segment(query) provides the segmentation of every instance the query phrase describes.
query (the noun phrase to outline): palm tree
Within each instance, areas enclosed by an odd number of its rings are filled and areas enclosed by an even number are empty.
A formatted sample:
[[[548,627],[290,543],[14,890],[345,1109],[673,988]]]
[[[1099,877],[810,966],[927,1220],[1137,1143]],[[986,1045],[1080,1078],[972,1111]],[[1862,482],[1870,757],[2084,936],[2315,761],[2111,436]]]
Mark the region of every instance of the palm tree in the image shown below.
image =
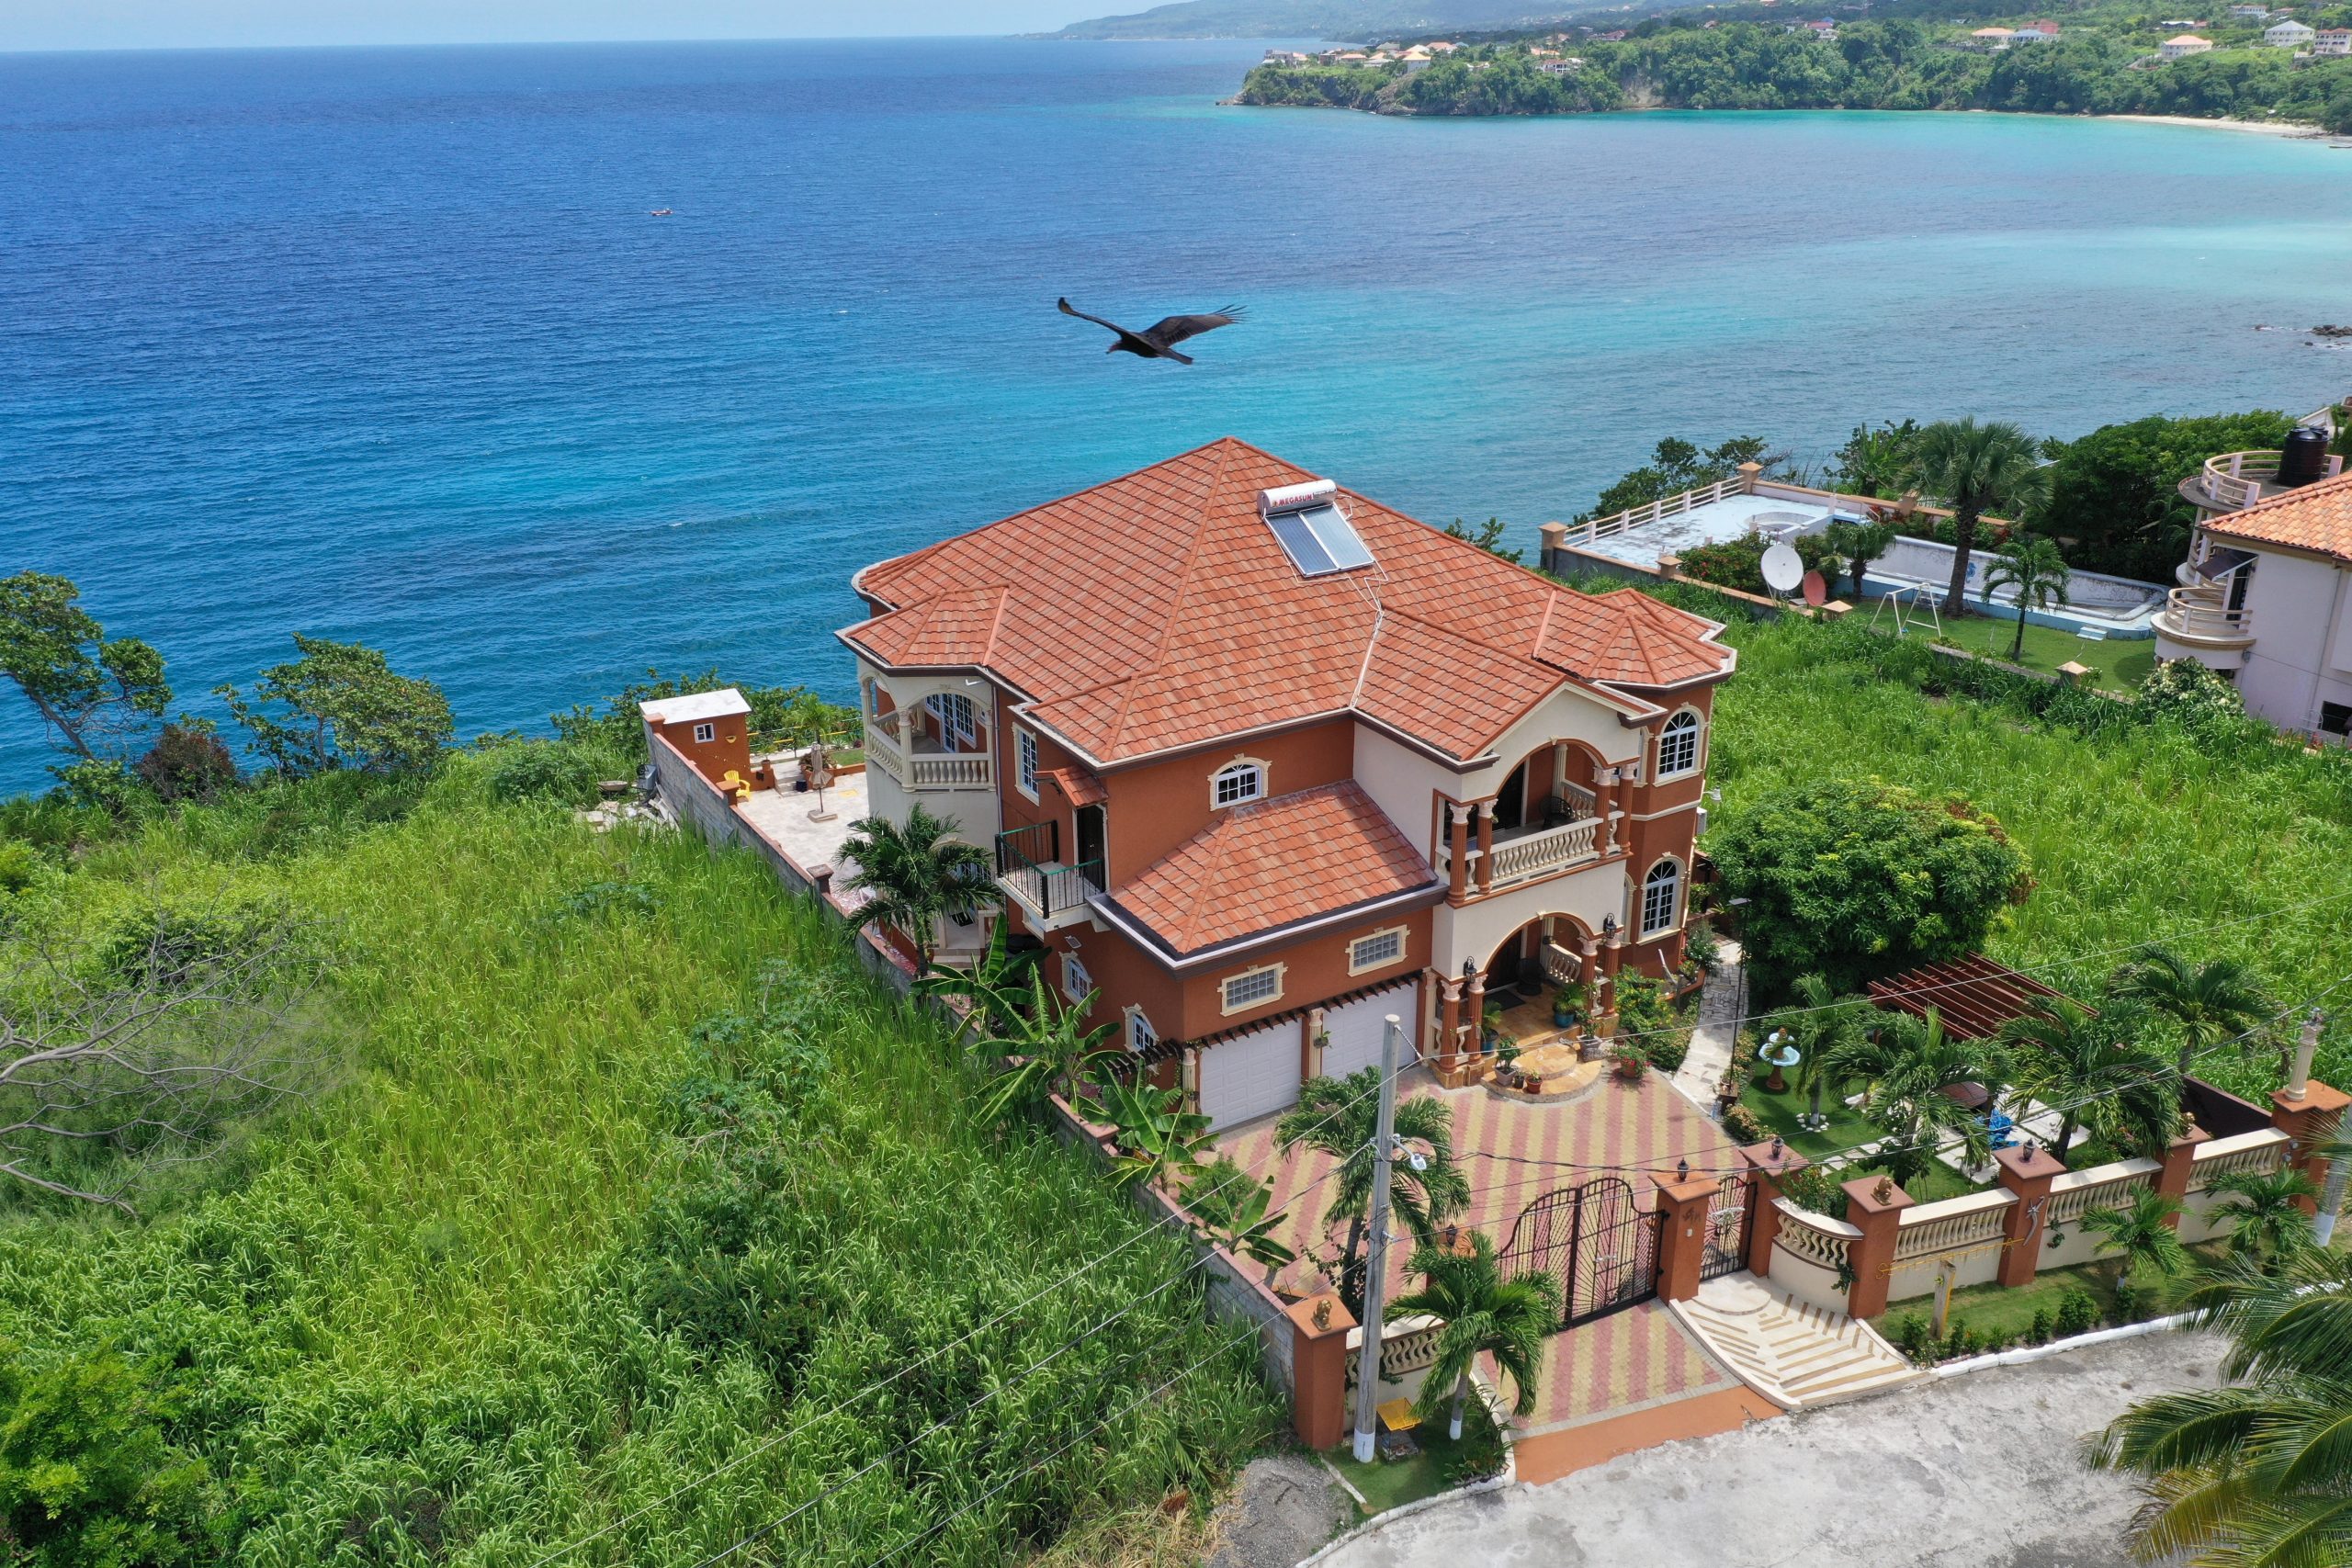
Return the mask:
[[[2112,1140],[2132,1143],[2140,1153],[2156,1157],[2179,1128],[2178,1087],[2160,1055],[2140,1044],[2135,1036],[2067,997],[2047,998],[2031,1011],[2002,1025],[2001,1037],[2013,1052],[2012,1087],[2017,1097],[2060,1108],[2061,1126],[2053,1149],[2063,1161],[2079,1127]]]
[[[1866,1101],[1868,1113],[1886,1134],[1865,1165],[1886,1172],[1899,1186],[1914,1180],[1938,1158],[1937,1145],[1955,1137],[1970,1166],[1981,1164],[1990,1156],[1988,1122],[1942,1090],[1974,1082],[1997,1087],[2008,1070],[2005,1054],[1990,1041],[1960,1041],[1948,1035],[1938,1010],[1929,1008],[1924,1021],[1903,1016],[1889,1021],[1875,1042],[1856,1042],[1833,1052],[1829,1069],[1857,1068],[1872,1079],[1873,1099]]]
[[[2138,1002],[2170,1019],[2180,1032],[2182,1042],[2177,1063],[2178,1077],[2187,1079],[2198,1054],[2230,1039],[2246,1036],[2277,1013],[2273,1003],[2255,972],[2235,959],[2222,956],[2196,965],[2163,946],[2149,944],[2136,950],[2132,959],[2109,981],[2109,995]]]
[[[1825,977],[1815,973],[1800,976],[1792,986],[1795,1007],[1764,1020],[1768,1031],[1776,1030],[1789,1037],[1801,1052],[1797,1089],[1808,1093],[1811,1113],[1818,1115],[1823,1090],[1844,1081],[1836,1069],[1842,1046],[1860,1032],[1861,1015],[1867,1005],[1861,998],[1839,998]]]
[[[976,1043],[973,1050],[989,1058],[1012,1058],[991,1081],[976,1108],[984,1121],[1003,1122],[1035,1106],[1049,1093],[1072,1081],[1096,1059],[1117,1053],[1104,1043],[1118,1028],[1114,1024],[1085,1030],[1081,1022],[1093,1007],[1095,992],[1079,1001],[1061,1006],[1048,989],[1041,969],[1031,968],[1025,1007],[1012,1016],[1011,1024]]]
[[[1864,598],[1864,579],[1869,562],[1883,555],[1897,535],[1893,524],[1881,520],[1865,522],[1839,519],[1832,521],[1822,532],[1823,543],[1841,558],[1851,581],[1851,598],[1858,603]]]
[[[1228,1156],[1221,1156],[1200,1171],[1186,1186],[1182,1202],[1200,1228],[1234,1251],[1267,1268],[1267,1282],[1283,1268],[1295,1260],[1296,1254],[1276,1235],[1284,1219],[1279,1212],[1270,1213],[1272,1182],[1251,1178]]]
[[[2289,1166],[2271,1172],[2243,1170],[2226,1172],[2209,1182],[2208,1190],[2227,1197],[2214,1213],[2233,1217],[2231,1239],[2233,1253],[2254,1259],[2266,1273],[2274,1269],[2288,1255],[2312,1244],[2311,1217],[2300,1204],[2319,1198],[2319,1189],[2301,1168]]]
[[[871,896],[859,911],[860,923],[888,922],[913,941],[920,964],[930,963],[934,922],[941,915],[968,919],[989,886],[992,867],[988,854],[976,846],[949,838],[957,826],[954,818],[938,818],[919,804],[910,808],[903,826],[875,816],[855,821],[842,851],[857,867],[845,887]]]
[[[1329,1217],[1351,1222],[1341,1262],[1341,1293],[1352,1311],[1361,1308],[1363,1248],[1374,1174],[1372,1146],[1376,1131],[1381,1069],[1370,1066],[1344,1078],[1317,1077],[1303,1085],[1297,1104],[1276,1122],[1277,1144],[1286,1154],[1303,1146],[1329,1156],[1338,1165]],[[1393,1129],[1398,1139],[1421,1147],[1424,1169],[1399,1159],[1391,1163],[1391,1201],[1394,1213],[1418,1243],[1429,1244],[1438,1224],[1462,1212],[1469,1201],[1469,1182],[1453,1162],[1452,1108],[1433,1098],[1400,1098],[1395,1105]]]
[[[2014,423],[2000,421],[1979,424],[1973,417],[1933,423],[1921,430],[1915,451],[1919,481],[1926,490],[1948,502],[1954,512],[1955,555],[1944,608],[1951,615],[1964,613],[1968,570],[1980,519],[1987,510],[1998,507],[2017,513],[2032,508],[2047,494],[2049,482],[2036,443]]]
[[[2055,544],[2046,537],[2035,537],[2009,553],[1996,558],[1986,570],[1983,590],[1987,605],[1992,604],[1994,589],[2007,587],[2013,589],[2017,617],[2011,654],[2013,663],[2021,660],[2023,636],[2030,610],[2066,604],[2070,573]]]
[[[1544,1338],[1560,1321],[1559,1283],[1547,1274],[1533,1271],[1505,1280],[1497,1267],[1494,1244],[1484,1233],[1470,1232],[1470,1253],[1426,1244],[1417,1248],[1408,1267],[1425,1281],[1419,1290],[1402,1294],[1389,1305],[1396,1314],[1428,1314],[1443,1321],[1415,1407],[1423,1420],[1431,1420],[1452,1387],[1449,1438],[1459,1441],[1473,1369],[1481,1352],[1493,1355],[1498,1371],[1511,1378],[1515,1392],[1514,1414],[1524,1416],[1534,1409]]]
[[[2109,1247],[2120,1252],[2117,1287],[2120,1293],[2129,1292],[2134,1267],[2144,1265],[2170,1277],[2189,1267],[2191,1260],[2172,1224],[2181,1212],[2181,1202],[2149,1185],[2133,1189],[2125,1205],[2086,1212],[2078,1222],[2082,1228],[2104,1236]]]
[[[2240,1258],[2197,1292],[2198,1326],[2218,1329],[2233,1341],[2219,1387],[2159,1394],[2136,1403],[2087,1447],[2089,1463],[2138,1475],[2150,1502],[2135,1523],[2134,1553],[2145,1560],[2180,1561],[2186,1568],[2226,1568],[2256,1563],[2283,1568],[2318,1568],[2352,1562],[2352,1450],[2342,1436],[2352,1424],[2352,1256],[2304,1248],[2270,1275]]]

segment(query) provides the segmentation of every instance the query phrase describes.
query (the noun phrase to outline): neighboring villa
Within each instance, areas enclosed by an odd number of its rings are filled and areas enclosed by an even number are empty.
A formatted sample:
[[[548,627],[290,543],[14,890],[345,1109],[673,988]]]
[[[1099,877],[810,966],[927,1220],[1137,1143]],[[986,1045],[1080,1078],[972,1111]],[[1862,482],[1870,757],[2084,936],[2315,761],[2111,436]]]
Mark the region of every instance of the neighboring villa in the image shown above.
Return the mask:
[[[2233,678],[2249,710],[2283,728],[2342,740],[2352,732],[2352,476],[2342,473],[2342,458],[2326,454],[2324,433],[2307,425],[2295,433],[2283,453],[2233,453],[2214,459],[2182,489],[2202,513],[2180,581],[2155,619],[2158,659],[2192,658]]]
[[[2317,29],[2312,42],[2312,52],[2317,56],[2342,56],[2352,55],[2352,28]]]
[[[2301,22],[2290,18],[2268,27],[2262,35],[2265,44],[2271,47],[2296,49],[2311,44],[2316,37],[2316,29]]]
[[[1222,1128],[1288,1107],[1305,1079],[1376,1063],[1387,1015],[1449,1083],[1471,1079],[1485,1007],[1566,984],[1585,986],[1595,1034],[1613,1029],[1614,978],[1628,970],[1664,979],[1677,970],[1705,781],[1713,691],[1736,665],[1718,625],[1634,592],[1580,594],[1242,443],[1229,438],[857,572],[871,616],[839,634],[857,661],[871,814],[899,822],[919,804],[993,853],[1002,912],[938,934],[944,951],[972,951],[1001,918],[1012,945],[1043,949],[1050,980],[1154,1066]]]
[[[2192,34],[2182,34],[2164,41],[2159,48],[2159,55],[2162,60],[2169,62],[2211,51],[2214,46],[2211,39]]]

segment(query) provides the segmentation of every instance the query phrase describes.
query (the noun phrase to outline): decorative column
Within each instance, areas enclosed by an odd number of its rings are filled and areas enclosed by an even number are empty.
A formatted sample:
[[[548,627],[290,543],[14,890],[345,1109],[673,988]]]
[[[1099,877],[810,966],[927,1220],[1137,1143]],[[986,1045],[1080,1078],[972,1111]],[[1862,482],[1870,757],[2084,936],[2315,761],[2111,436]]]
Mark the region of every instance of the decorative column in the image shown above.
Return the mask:
[[[1617,846],[1616,806],[1623,770],[1613,766],[1600,769],[1596,776],[1595,810],[1600,825],[1597,850],[1604,856],[1614,852]]]
[[[1556,557],[1566,547],[1567,525],[1557,522],[1549,522],[1540,525],[1539,534],[1542,541],[1539,559],[1544,570],[1555,572],[1564,572],[1565,563],[1556,562]]]
[[[1302,1021],[1301,1063],[1302,1083],[1323,1075],[1323,1050],[1317,1041],[1325,1026],[1325,1015],[1322,1008],[1308,1009]]]
[[[1465,961],[1464,1054],[1475,1055],[1482,1050],[1485,985],[1484,971],[1470,961]]]
[[[1740,486],[1743,493],[1753,494],[1759,478],[1763,471],[1762,466],[1757,462],[1749,461],[1737,466],[1737,471],[1740,476]]]
[[[1295,1431],[1305,1447],[1317,1452],[1340,1443],[1347,1430],[1347,1339],[1357,1323],[1337,1294],[1324,1292],[1290,1304],[1284,1311],[1293,1333],[1293,1394]]]
[[[1449,815],[1449,901],[1457,906],[1465,901],[1467,891],[1468,865],[1468,825],[1470,807],[1458,803],[1448,803],[1446,809]]]
[[[1696,1297],[1712,1221],[1711,1207],[1718,1193],[1718,1182],[1712,1177],[1690,1177],[1686,1161],[1680,1171],[1650,1174],[1657,1190],[1657,1205],[1660,1213],[1659,1247],[1656,1274],[1658,1298],[1666,1303]]]
[[[2308,1080],[2301,1101],[2290,1100],[2286,1090],[2273,1092],[2272,1125],[2292,1139],[2284,1159],[2286,1167],[2301,1168],[2316,1187],[2324,1187],[2329,1161],[2312,1152],[2329,1142],[2335,1135],[2347,1104],[2352,1104],[2352,1097],[2318,1080]],[[2316,1213],[2317,1203],[2311,1200],[2301,1200],[2300,1205],[2307,1213]]]
[[[2064,1163],[2035,1144],[1995,1151],[1998,1183],[2017,1199],[2004,1217],[2004,1245],[1997,1279],[2007,1288],[2032,1283],[2040,1257],[2049,1228],[2046,1211],[2052,1182],[2067,1169]]]
[[[1483,896],[1491,891],[1493,879],[1494,801],[1487,800],[1476,804],[1476,828],[1478,856],[1476,880],[1479,893]]]
[[[1762,1280],[1772,1277],[1772,1243],[1781,1238],[1781,1212],[1773,1203],[1781,1195],[1781,1183],[1813,1163],[1776,1137],[1770,1144],[1749,1144],[1739,1151],[1740,1163],[1747,1167],[1747,1271]]]
[[[2159,1192],[2178,1201],[2185,1201],[2189,1190],[2196,1148],[2211,1140],[2211,1134],[2203,1129],[2191,1124],[2167,1145],[2154,1186]],[[2170,1228],[2178,1229],[2182,1215],[2177,1212],[2165,1220]]]
[[[1438,983],[1440,988],[1439,1054],[1439,1069],[1442,1076],[1449,1076],[1458,1071],[1461,1064],[1458,1051],[1462,987],[1457,979],[1441,976]]]
[[[1846,1219],[1862,1233],[1849,1243],[1849,1264],[1855,1279],[1849,1292],[1848,1311],[1852,1317],[1864,1318],[1877,1315],[1886,1308],[1902,1213],[1916,1201],[1889,1178],[1881,1175],[1854,1179],[1842,1184],[1849,1200]]]

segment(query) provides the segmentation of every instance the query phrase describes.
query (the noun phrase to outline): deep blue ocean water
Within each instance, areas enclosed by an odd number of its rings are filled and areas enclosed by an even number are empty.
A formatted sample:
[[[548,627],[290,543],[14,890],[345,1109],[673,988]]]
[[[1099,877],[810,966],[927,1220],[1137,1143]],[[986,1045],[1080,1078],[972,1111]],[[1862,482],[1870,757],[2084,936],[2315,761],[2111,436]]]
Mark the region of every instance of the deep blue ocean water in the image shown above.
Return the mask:
[[[522,727],[656,665],[847,689],[832,628],[854,617],[851,569],[1229,432],[1428,518],[1502,516],[1527,541],[1673,432],[1706,441],[1750,431],[1819,455],[1864,419],[1978,412],[2061,435],[2146,412],[2312,406],[2352,390],[2352,361],[2284,329],[2352,318],[2352,152],[2218,130],[1984,116],[1683,115],[1446,123],[1218,107],[1263,44],[936,41],[0,56],[0,572],[32,565],[74,576],[107,627],[159,644],[187,704],[289,653],[293,629],[368,640],[447,686],[465,731]],[[1053,313],[1056,294],[1137,326],[1168,310],[1247,303],[1253,319],[1201,341],[1193,368],[1104,356],[1099,331]],[[0,788],[42,782],[39,730],[14,697],[0,703]]]

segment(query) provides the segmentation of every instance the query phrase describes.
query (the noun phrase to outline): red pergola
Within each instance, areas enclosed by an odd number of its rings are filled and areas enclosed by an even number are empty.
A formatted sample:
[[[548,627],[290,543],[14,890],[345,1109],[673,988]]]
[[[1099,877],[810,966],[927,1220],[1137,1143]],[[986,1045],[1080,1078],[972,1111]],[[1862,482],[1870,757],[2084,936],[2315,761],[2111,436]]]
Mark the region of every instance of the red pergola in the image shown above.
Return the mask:
[[[1966,1041],[1992,1037],[2007,1021],[2039,1010],[2044,999],[2064,995],[2036,980],[1974,953],[1954,961],[1927,964],[1886,979],[1869,982],[1865,989],[1876,1005],[1923,1018],[1931,1007],[1939,1014],[1951,1037]]]

